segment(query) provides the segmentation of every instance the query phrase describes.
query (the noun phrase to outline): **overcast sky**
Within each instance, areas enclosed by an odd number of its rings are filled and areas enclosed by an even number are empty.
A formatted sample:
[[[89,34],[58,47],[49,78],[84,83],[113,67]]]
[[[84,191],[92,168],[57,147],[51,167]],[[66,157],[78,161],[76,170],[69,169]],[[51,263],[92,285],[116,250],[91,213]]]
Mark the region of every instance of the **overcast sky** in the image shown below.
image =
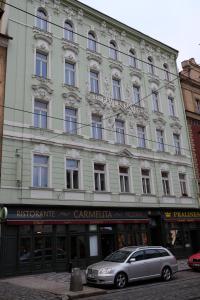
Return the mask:
[[[181,61],[194,57],[197,63],[200,63],[200,0],[169,0],[165,1],[159,0],[138,0],[140,1],[132,0],[80,0],[85,4],[90,6],[124,23],[168,45],[178,50],[179,51],[178,64],[179,69],[181,69]]]

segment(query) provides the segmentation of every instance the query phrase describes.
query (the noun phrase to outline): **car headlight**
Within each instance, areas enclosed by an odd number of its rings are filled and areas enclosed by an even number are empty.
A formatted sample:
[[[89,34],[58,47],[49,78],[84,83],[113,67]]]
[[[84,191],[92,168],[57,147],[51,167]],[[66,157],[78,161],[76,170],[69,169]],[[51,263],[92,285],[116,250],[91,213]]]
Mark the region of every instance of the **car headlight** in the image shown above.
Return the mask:
[[[99,273],[99,275],[112,273],[113,271],[113,269],[111,268],[101,268],[98,273]]]

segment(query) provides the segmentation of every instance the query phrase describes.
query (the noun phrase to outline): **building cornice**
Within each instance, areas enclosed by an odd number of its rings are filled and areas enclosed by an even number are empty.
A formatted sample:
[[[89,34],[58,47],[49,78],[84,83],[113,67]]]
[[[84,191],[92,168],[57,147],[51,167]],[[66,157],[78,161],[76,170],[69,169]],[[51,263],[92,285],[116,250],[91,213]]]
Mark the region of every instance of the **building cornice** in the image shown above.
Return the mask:
[[[178,54],[178,50],[175,49],[151,37],[127,25],[93,8],[76,0],[64,0],[60,1],[65,5],[68,4],[76,7],[85,11],[91,19],[91,15],[95,15],[95,20],[97,16],[101,21],[101,22],[105,21],[106,22],[112,26],[114,26],[118,28],[122,31],[124,30],[128,33],[132,35],[133,35],[141,40],[144,40],[170,53],[173,53],[177,58]]]

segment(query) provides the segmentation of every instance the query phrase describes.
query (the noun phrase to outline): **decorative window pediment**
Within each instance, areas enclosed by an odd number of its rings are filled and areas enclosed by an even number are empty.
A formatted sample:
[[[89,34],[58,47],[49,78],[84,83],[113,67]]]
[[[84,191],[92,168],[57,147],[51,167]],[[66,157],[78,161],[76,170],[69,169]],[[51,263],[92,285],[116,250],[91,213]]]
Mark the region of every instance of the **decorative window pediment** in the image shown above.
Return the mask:
[[[89,60],[93,60],[100,64],[102,63],[102,55],[99,53],[95,53],[97,52],[93,53],[89,52],[91,51],[87,51],[87,59]]]
[[[106,162],[106,159],[104,155],[100,153],[98,155],[97,153],[94,157],[94,160],[95,162],[104,163]]]
[[[62,95],[65,100],[65,104],[70,106],[71,107],[78,107],[79,104],[81,100],[81,97],[76,94],[77,93],[71,92],[67,92],[69,93],[63,93]]]
[[[133,158],[133,154],[128,150],[126,149],[124,149],[118,153],[119,156],[123,156],[123,157],[120,161],[120,165],[123,159],[124,160],[125,160],[126,160],[128,166],[129,164],[129,162],[125,157]],[[125,165],[125,161],[124,162],[124,166]],[[123,163],[122,164],[123,166]]]
[[[170,124],[170,126],[173,130],[173,132],[179,134],[181,130],[182,126],[181,124],[177,122],[174,122]]]
[[[54,91],[45,84],[40,84],[42,85],[32,85],[32,88],[34,92],[34,97],[37,98],[46,100],[50,100],[51,96],[51,95],[53,92]]]
[[[35,29],[34,32],[35,32],[34,37],[35,40],[39,40],[44,41],[50,45],[51,45],[53,41],[52,34],[50,33],[45,32],[41,31],[40,33],[40,31]]]
[[[154,124],[155,122],[156,128],[161,129],[163,129],[166,123],[166,121],[164,119],[160,118],[155,118],[157,119],[153,119]]]
[[[73,42],[72,41],[68,42],[65,40],[63,40],[63,49],[65,50],[69,50],[73,52],[74,52],[75,55],[78,55],[79,51],[79,47],[77,43]]]

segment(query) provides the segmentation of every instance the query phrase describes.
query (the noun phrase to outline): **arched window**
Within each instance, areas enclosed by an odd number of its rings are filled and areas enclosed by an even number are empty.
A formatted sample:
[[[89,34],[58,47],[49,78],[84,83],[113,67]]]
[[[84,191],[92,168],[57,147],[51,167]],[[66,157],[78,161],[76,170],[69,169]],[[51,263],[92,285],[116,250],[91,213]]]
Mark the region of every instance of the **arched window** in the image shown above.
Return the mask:
[[[118,58],[117,46],[115,41],[111,41],[110,44],[110,56],[112,59],[117,60]]]
[[[69,41],[73,41],[74,38],[73,27],[72,23],[69,21],[65,21],[64,28],[64,38]]]
[[[45,10],[41,8],[40,7],[37,11],[36,26],[38,28],[44,31],[47,31],[48,24],[47,20],[48,20],[47,14]]]
[[[163,65],[164,70],[165,78],[167,81],[170,81],[170,77],[168,65],[165,63]]]
[[[136,54],[134,49],[130,49],[129,54],[129,62],[130,66],[134,67],[135,69],[137,67],[137,63]]]
[[[88,48],[92,51],[96,52],[96,38],[95,33],[90,31],[88,34]]]
[[[150,55],[148,58],[148,67],[149,73],[154,74],[155,74],[155,69],[153,63],[153,59]]]

